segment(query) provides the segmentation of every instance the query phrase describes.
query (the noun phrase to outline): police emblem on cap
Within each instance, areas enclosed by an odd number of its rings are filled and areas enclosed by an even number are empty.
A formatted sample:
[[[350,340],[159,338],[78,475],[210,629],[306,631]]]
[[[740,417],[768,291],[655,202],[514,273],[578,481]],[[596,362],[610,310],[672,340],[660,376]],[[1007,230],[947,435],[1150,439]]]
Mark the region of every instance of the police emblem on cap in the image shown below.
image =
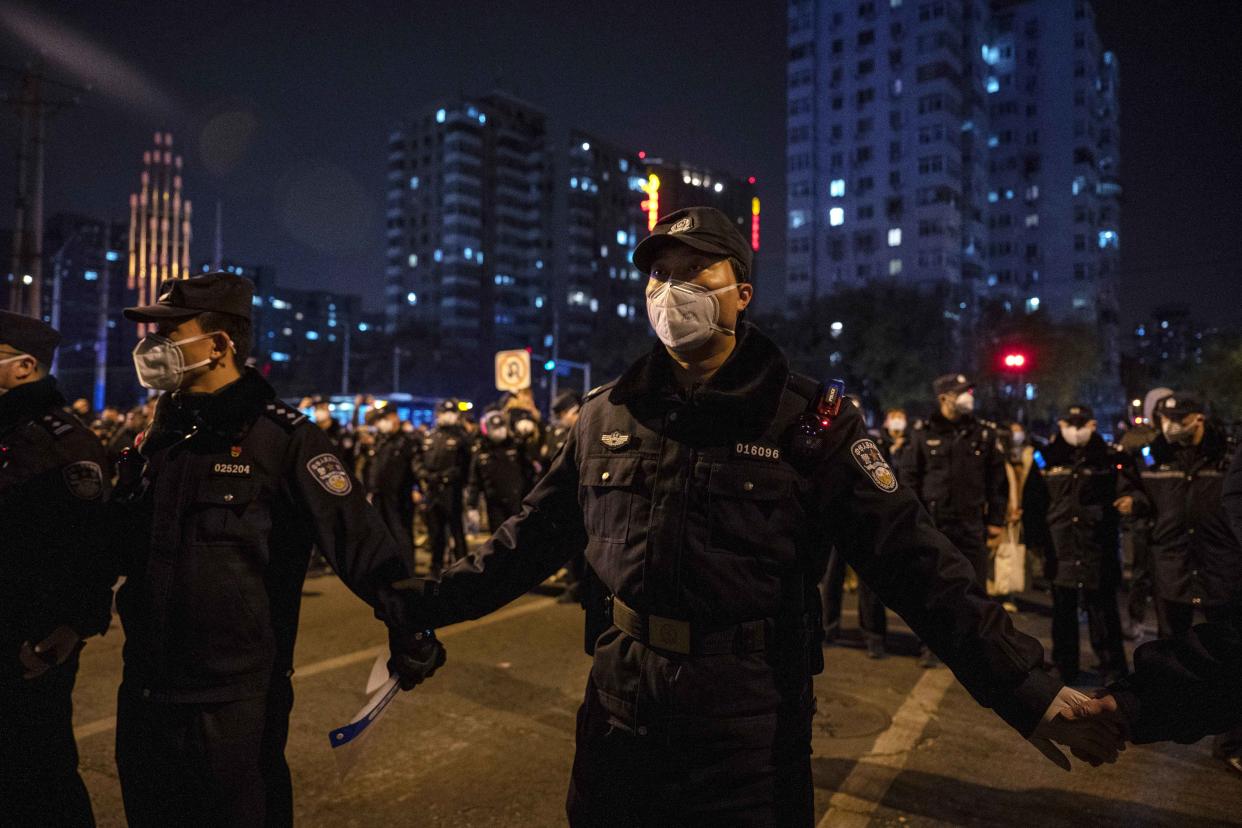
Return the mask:
[[[883,492],[891,493],[897,490],[897,481],[894,473],[884,458],[877,445],[871,439],[863,439],[854,443],[851,447],[851,453],[857,463],[870,478],[875,486]]]
[[[967,379],[964,375],[960,374],[956,376],[957,383],[966,383]]]
[[[694,221],[692,217],[685,217],[673,224],[668,231],[669,234],[676,234],[686,232],[694,228]]]
[[[339,496],[347,495],[352,489],[352,483],[346,470],[338,457],[330,452],[314,456],[307,464],[307,468],[315,479],[324,490],[331,494]]]
[[[632,437],[628,434],[618,430],[602,435],[600,439],[603,445],[613,451],[619,450],[625,448],[629,443]]]
[[[1177,400],[1172,397],[1166,399],[1165,404],[1165,408],[1175,408],[1177,404]]]
[[[63,471],[63,477],[67,486],[73,495],[84,500],[96,500],[101,496],[103,489],[103,479],[102,470],[99,464],[89,461],[79,461],[66,466]]]

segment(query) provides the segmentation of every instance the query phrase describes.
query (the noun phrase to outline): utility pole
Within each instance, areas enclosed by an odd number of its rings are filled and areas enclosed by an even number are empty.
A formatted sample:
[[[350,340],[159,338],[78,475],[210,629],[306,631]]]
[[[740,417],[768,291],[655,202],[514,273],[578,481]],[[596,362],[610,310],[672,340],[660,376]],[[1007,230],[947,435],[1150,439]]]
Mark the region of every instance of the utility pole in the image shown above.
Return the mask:
[[[111,265],[112,221],[106,220],[104,224],[104,257],[99,282],[99,295],[96,332],[93,396],[93,409],[100,413],[105,405],[106,397],[109,327],[109,310]]]
[[[216,272],[220,271],[222,267],[223,257],[222,217],[222,202],[218,199],[216,203],[215,230],[212,270]]]
[[[17,109],[21,125],[16,157],[18,169],[15,203],[16,211],[10,272],[9,310],[38,318],[42,316],[42,283],[44,168],[47,118],[51,114],[78,103],[78,98],[52,99],[45,97],[44,85],[53,85],[76,91],[89,91],[78,87],[47,80],[39,65],[20,70],[2,66],[8,72],[20,75],[19,92],[15,95],[5,95],[1,100]]]
[[[347,317],[344,332],[341,377],[341,388],[340,393],[348,396],[350,381],[351,339],[353,320]]]

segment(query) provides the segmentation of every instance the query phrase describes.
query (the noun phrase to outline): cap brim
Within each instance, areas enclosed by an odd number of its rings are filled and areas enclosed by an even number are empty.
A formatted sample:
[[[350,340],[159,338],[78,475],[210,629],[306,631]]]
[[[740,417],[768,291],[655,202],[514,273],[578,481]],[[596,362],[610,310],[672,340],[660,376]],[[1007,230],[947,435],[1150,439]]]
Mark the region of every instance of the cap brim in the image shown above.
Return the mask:
[[[661,234],[649,236],[636,247],[632,256],[632,262],[642,273],[647,274],[659,253],[671,245],[678,244],[704,252],[726,257],[732,255],[731,251],[718,245],[693,237],[680,235]]]
[[[155,305],[126,308],[123,311],[123,316],[130,321],[141,322],[155,322],[173,319],[184,319],[201,314],[203,311],[195,309],[190,309],[157,304]]]

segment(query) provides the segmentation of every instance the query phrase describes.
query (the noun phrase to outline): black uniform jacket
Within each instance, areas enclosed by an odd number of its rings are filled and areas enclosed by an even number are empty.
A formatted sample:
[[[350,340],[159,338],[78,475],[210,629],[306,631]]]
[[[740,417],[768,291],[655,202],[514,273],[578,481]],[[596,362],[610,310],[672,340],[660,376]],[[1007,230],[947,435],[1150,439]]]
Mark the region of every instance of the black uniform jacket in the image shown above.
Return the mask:
[[[1123,476],[1118,493],[1134,497],[1134,514],[1153,518],[1150,540],[1157,596],[1171,601],[1199,605],[1221,605],[1242,598],[1242,548],[1233,530],[1221,498],[1230,457],[1224,434],[1209,425],[1200,446],[1173,447],[1161,434],[1150,446],[1151,465],[1140,469],[1137,481]]]
[[[1087,444],[1080,448],[1073,447],[1059,434],[1043,452],[1047,464],[1040,477],[1048,492],[1047,523],[1057,557],[1056,584],[1063,587],[1095,589],[1101,586],[1101,576],[1114,577],[1117,565],[1119,516],[1113,505],[1117,495],[1118,476],[1129,467],[1129,458],[1110,448],[1098,434],[1093,434]]]
[[[999,526],[1004,524],[1008,499],[1008,483],[1004,468],[1005,460],[997,444],[997,431],[991,424],[982,423],[970,414],[951,422],[937,411],[933,413],[925,425],[912,430],[909,449],[901,456],[900,480],[918,495],[938,524],[950,522],[985,522]]]
[[[1196,626],[1185,638],[1154,641],[1144,644],[1134,652],[1134,674],[1111,688],[1131,727],[1130,741],[1141,743],[1169,740],[1190,744],[1207,735],[1222,733],[1242,725],[1242,633],[1228,625],[1208,623]]]
[[[112,578],[100,541],[102,509],[110,477],[105,471],[106,453],[100,441],[74,415],[66,413],[55,379],[50,377],[12,389],[0,396],[0,681],[19,680],[23,671],[17,654],[23,642],[38,643],[57,626],[68,625],[83,637],[106,631],[110,620]]]
[[[1028,734],[1060,687],[1041,670],[1043,654],[1039,642],[1015,631],[1005,612],[974,585],[973,568],[934,527],[913,493],[898,486],[853,406],[848,406],[825,434],[805,442],[793,434],[792,424],[814,401],[817,383],[790,372],[785,357],[772,341],[751,325],[742,324],[735,352],[709,382],[688,392],[679,391],[664,347],[658,345],[615,382],[589,398],[565,448],[525,501],[522,512],[505,523],[488,543],[444,572],[440,583],[427,583],[417,611],[418,622],[438,626],[485,614],[523,594],[580,549],[607,589],[639,613],[678,619],[703,628],[749,621],[771,621],[768,651],[687,657],[645,645],[611,626],[595,641],[592,683],[605,707],[626,727],[720,728],[773,745],[778,712],[809,702],[810,674],[823,668],[818,641],[808,650],[807,612],[818,604],[814,590],[834,544],[872,587],[936,650],[973,695]]]
[[[409,495],[415,484],[415,469],[417,445],[412,438],[399,432],[379,435],[363,472],[367,493],[398,498],[403,502],[409,502]]]
[[[471,447],[469,438],[463,429],[456,426],[437,426],[424,438],[421,453],[417,456],[416,469],[420,487],[427,496],[448,496],[453,493],[460,495],[467,482],[471,457]]]
[[[472,457],[469,479],[469,499],[472,505],[477,505],[478,494],[482,493],[489,503],[501,507],[509,513],[516,513],[520,508],[521,501],[534,485],[535,467],[522,446],[509,439],[498,445],[483,437]]]
[[[256,372],[247,370],[239,380],[210,395],[166,394],[158,402],[154,422],[137,447],[123,458],[110,511],[110,542],[127,578],[118,595],[118,608],[126,632],[124,679],[155,697],[176,701],[205,702],[243,698],[265,692],[271,675],[290,672],[303,582],[312,545],[316,545],[343,580],[391,626],[402,624],[404,603],[390,585],[410,576],[401,552],[321,429],[276,399],[273,390]]]

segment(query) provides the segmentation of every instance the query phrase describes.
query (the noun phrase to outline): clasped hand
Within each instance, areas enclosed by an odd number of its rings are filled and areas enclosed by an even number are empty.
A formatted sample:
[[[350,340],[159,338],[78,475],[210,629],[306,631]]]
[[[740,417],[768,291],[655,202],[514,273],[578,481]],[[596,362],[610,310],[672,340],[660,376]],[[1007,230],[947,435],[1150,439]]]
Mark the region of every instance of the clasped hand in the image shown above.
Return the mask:
[[[1053,743],[1067,747],[1075,757],[1096,767],[1106,763],[1114,763],[1125,746],[1128,727],[1113,698],[1106,695],[1099,698],[1093,698],[1071,688],[1063,686],[1029,739],[1049,760],[1066,770],[1070,770],[1070,762]]]

